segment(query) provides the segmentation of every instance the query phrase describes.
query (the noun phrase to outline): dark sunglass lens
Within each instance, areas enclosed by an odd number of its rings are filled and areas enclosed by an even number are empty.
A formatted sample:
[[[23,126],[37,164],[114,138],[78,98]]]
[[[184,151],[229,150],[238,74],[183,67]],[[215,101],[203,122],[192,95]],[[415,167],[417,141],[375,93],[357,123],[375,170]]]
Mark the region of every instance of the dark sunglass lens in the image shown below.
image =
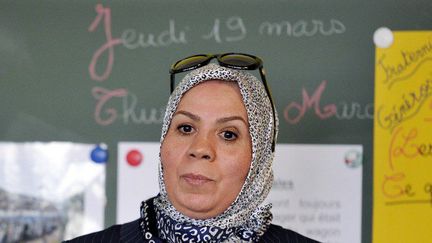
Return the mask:
[[[220,61],[226,64],[241,67],[247,67],[252,65],[256,65],[258,61],[253,57],[247,56],[248,55],[236,54],[231,54],[227,55],[224,55],[219,58]]]
[[[176,63],[172,68],[173,70],[178,71],[187,69],[191,68],[196,67],[200,64],[204,62],[208,59],[208,57],[203,55],[204,56],[194,56],[186,58]]]

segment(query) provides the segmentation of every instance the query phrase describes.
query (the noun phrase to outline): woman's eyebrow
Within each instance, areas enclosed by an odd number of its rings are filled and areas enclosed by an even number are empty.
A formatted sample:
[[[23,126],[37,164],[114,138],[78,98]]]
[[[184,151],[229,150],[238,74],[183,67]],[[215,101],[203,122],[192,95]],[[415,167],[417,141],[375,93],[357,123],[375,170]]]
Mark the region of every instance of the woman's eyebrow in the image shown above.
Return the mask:
[[[248,123],[243,117],[239,116],[228,116],[230,117],[225,117],[217,119],[216,123],[223,123],[235,120],[239,120],[243,122],[247,127],[248,125]],[[201,119],[200,117],[190,112],[182,110],[179,110],[174,113],[173,117],[177,115],[182,115],[186,116],[195,121],[200,121]]]
[[[180,111],[176,111],[174,115],[173,116],[173,117],[180,114],[183,115],[184,115],[195,121],[199,121],[201,120],[200,117],[199,117],[196,115],[192,113],[187,111],[179,110]]]
[[[247,127],[248,125],[248,123],[243,117],[239,116],[231,116],[227,117],[221,118],[217,120],[217,123],[223,123],[235,120],[239,120],[243,122]]]

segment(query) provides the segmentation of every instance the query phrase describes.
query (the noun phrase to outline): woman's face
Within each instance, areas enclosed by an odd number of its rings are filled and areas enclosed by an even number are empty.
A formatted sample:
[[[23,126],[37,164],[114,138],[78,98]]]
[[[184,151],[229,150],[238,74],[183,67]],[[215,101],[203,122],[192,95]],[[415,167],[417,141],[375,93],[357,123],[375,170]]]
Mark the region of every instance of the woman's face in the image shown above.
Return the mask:
[[[212,80],[201,83],[184,94],[174,114],[168,131],[161,147],[161,157],[163,168],[164,180],[169,199],[177,210],[187,216],[197,219],[204,219],[214,217],[225,211],[235,199],[239,193],[245,181],[250,167],[252,150],[247,115],[237,83],[231,82]]]

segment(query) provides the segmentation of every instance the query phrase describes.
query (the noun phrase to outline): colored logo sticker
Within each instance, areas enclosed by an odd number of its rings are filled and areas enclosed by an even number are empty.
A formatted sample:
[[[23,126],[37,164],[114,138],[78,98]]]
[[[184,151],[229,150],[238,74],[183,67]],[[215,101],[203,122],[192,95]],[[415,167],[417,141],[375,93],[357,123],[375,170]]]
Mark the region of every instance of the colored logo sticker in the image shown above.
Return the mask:
[[[347,166],[351,168],[356,168],[362,165],[362,153],[356,150],[349,150],[345,155],[344,161]]]

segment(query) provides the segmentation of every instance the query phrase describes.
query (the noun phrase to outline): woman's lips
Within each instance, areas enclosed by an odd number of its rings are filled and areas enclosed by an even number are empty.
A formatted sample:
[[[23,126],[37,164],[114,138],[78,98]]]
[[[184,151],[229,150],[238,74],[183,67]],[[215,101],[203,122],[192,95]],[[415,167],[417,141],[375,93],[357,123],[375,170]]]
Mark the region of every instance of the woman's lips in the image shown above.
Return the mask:
[[[213,180],[205,176],[198,174],[189,173],[181,176],[187,183],[198,186],[203,185],[209,182],[213,181]]]

